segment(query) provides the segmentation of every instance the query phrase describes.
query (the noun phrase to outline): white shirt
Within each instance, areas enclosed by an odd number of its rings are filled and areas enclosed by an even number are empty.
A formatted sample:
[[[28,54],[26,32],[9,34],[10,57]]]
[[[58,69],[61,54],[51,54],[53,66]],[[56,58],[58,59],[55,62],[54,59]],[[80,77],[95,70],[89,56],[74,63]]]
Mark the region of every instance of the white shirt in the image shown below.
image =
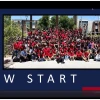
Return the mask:
[[[96,60],[100,60],[100,54],[97,54],[96,56]]]

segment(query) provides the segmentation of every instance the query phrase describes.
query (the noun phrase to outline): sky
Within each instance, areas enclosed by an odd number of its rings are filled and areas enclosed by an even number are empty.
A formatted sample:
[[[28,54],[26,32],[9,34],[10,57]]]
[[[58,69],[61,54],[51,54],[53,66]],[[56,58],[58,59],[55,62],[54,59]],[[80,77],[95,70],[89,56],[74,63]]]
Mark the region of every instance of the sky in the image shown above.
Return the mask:
[[[91,21],[96,20],[100,20],[100,16],[78,16],[79,21],[82,17],[83,20],[87,20]],[[28,21],[30,18],[30,16],[26,16],[28,17],[24,16],[20,15],[22,16],[11,16],[11,19],[14,19],[12,20],[17,19],[25,20],[27,18]],[[42,16],[32,16],[32,19],[35,20],[39,20]],[[72,17],[74,16],[67,16],[71,18]],[[52,17],[52,16],[51,15],[51,17]]]

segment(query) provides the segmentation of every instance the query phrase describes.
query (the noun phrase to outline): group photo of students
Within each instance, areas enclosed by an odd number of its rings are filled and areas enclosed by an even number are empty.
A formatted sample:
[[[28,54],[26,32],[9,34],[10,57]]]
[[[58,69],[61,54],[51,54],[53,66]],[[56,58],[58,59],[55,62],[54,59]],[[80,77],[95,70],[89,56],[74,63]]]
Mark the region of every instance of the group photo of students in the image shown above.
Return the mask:
[[[35,29],[32,31],[27,32],[27,36],[22,39],[21,37],[17,37],[19,38],[15,40],[17,41],[13,43],[13,49],[12,56],[13,62],[19,62],[36,61],[40,62],[44,61],[49,61],[53,60],[57,62],[58,64],[60,63],[64,64],[67,60],[73,61],[77,60],[80,61],[89,62],[90,59],[92,59],[95,61],[100,61],[100,37],[88,37],[83,35],[82,30],[81,28],[77,29],[73,29],[55,28],[48,28],[43,30]]]

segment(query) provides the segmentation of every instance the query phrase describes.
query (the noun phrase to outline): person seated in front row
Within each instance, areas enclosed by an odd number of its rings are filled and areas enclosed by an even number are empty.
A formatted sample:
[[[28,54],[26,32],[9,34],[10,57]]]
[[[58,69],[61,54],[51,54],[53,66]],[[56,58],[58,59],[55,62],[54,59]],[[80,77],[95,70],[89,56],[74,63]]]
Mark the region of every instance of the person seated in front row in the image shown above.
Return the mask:
[[[13,50],[12,54],[12,59],[15,59],[13,57],[17,57],[19,49],[19,45],[18,40],[13,44]]]
[[[50,60],[54,60],[55,59],[54,55],[55,56],[53,52],[51,50],[48,54],[47,60],[50,61]]]
[[[69,52],[68,50],[68,56],[70,61],[74,61],[75,60],[75,56],[74,51],[70,50]]]
[[[67,50],[65,53],[64,59],[65,57],[65,60],[68,60],[69,58]]]
[[[21,51],[20,56],[20,62],[26,62],[27,60],[27,54],[25,49]]]
[[[98,49],[97,54],[95,58],[94,61],[100,61],[100,50],[99,51]]]
[[[32,61],[32,48],[30,46],[27,50],[27,57],[28,61]]]
[[[37,61],[39,57],[38,54],[37,54],[35,49],[33,49],[32,52],[32,60],[36,61],[36,59]]]
[[[75,60],[78,60],[82,61],[83,59],[83,54],[80,49],[76,52]]]
[[[56,62],[59,64],[60,63],[64,64],[65,62],[64,63],[64,58],[62,57],[60,53],[58,53],[56,58]]]
[[[79,60],[82,61],[83,60],[87,62],[89,61],[90,53],[88,50],[86,50],[83,52],[80,50],[79,49],[76,53],[75,60]]]
[[[38,60],[39,62],[43,61],[47,61],[45,60],[45,56],[43,52],[44,51],[40,51],[39,57]]]
[[[89,61],[90,57],[90,53],[88,49],[86,49],[85,51],[84,49],[83,56],[83,60],[87,62]]]

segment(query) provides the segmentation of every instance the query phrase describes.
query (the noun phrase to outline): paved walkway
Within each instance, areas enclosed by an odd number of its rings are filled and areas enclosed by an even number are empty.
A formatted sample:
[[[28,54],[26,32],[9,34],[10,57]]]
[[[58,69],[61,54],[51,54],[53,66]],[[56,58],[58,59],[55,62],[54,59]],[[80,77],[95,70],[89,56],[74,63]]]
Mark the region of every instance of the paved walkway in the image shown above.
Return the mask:
[[[49,61],[41,62],[35,61],[37,62],[30,61],[21,63],[19,62],[14,63],[14,64],[9,66],[9,68],[14,69],[42,69],[43,68],[47,69],[50,68],[48,69],[52,68],[50,69],[57,68],[55,69],[59,68],[64,69],[62,68],[67,69],[71,69],[75,68],[73,69],[77,68],[84,69],[82,68],[86,69],[89,68],[87,69],[96,68],[100,68],[100,62],[96,62],[91,59],[89,62],[79,61],[68,61],[70,60],[65,61],[65,64],[57,64],[56,61]]]

